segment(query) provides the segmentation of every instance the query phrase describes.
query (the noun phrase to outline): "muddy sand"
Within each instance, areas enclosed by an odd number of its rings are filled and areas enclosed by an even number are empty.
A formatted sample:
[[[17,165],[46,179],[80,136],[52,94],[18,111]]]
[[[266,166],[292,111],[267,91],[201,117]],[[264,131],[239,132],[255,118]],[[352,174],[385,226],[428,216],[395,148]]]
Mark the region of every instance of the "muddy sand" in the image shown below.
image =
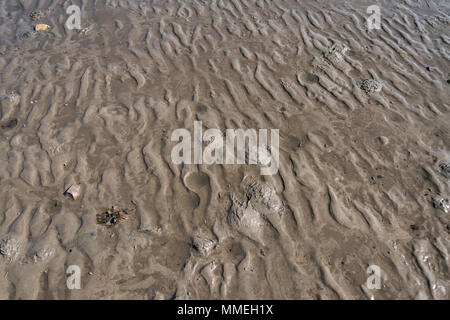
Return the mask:
[[[450,203],[449,2],[437,0],[376,1],[380,9],[380,29],[367,27],[368,9],[375,1],[245,0],[140,1],[136,0],[1,0],[0,11],[0,299],[449,299]],[[245,164],[174,163],[172,133],[181,127],[192,133],[196,122],[204,129],[279,130],[279,159],[276,173],[261,176],[261,163],[250,164],[245,153]],[[79,5],[81,29],[71,29],[67,25],[69,5]],[[75,270],[80,271],[79,289],[70,286]]]

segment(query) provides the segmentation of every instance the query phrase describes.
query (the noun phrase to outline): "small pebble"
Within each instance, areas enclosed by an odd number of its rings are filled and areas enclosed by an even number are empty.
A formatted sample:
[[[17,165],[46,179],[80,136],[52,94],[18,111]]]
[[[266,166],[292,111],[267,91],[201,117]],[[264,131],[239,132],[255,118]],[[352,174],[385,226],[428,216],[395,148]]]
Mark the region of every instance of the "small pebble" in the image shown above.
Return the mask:
[[[383,136],[379,136],[378,135],[377,140],[381,145],[387,145],[389,143],[389,139],[387,137]]]

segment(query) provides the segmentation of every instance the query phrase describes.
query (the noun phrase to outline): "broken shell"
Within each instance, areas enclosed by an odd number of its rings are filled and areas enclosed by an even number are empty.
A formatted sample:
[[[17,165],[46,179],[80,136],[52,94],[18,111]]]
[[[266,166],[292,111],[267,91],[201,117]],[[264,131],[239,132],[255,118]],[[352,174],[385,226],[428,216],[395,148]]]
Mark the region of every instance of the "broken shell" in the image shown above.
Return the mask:
[[[73,185],[64,193],[68,194],[75,200],[79,197],[81,190],[81,186],[79,185]]]
[[[48,31],[52,28],[48,25],[44,24],[38,24],[35,26],[35,30],[38,31]]]

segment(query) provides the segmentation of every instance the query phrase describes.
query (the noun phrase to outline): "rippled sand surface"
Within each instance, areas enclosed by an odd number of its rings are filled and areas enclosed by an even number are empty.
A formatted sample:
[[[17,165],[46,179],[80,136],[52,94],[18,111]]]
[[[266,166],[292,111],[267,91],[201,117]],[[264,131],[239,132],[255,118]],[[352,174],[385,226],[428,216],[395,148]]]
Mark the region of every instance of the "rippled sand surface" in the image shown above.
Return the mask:
[[[213,0],[171,1],[93,0],[86,1],[28,0],[1,0],[0,11],[0,299],[449,299],[450,202],[449,2],[436,0],[376,1],[381,9],[381,29],[367,30],[367,8],[375,1]],[[175,165],[171,159],[171,133],[179,127],[193,131],[194,121],[202,121],[204,129],[280,129],[280,163],[277,175],[261,176],[257,165]],[[128,219],[110,228],[96,223],[96,215],[113,206],[131,211]],[[80,4],[82,31],[65,29],[67,6]],[[81,289],[69,290],[66,285],[68,266],[81,267]],[[367,267],[375,265],[381,269],[381,289],[367,287]],[[64,193],[71,185],[81,185],[77,200]],[[34,33],[36,23],[49,24],[51,31]]]

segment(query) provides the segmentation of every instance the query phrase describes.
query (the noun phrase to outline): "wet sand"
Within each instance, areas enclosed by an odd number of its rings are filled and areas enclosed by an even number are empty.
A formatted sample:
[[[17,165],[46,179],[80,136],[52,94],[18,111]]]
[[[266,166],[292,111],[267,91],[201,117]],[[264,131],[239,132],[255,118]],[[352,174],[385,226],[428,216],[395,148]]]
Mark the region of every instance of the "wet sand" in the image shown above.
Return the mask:
[[[450,203],[449,2],[436,0],[376,1],[381,9],[381,29],[367,30],[367,9],[374,1],[215,0],[169,1],[107,0],[71,1],[43,0],[2,0],[0,10],[0,299],[449,299]],[[202,121],[204,129],[280,129],[279,169],[276,175],[261,176],[259,165],[173,164],[171,134],[178,127],[193,131],[194,121]],[[111,226],[98,224],[97,215],[112,207],[130,212],[127,219]],[[66,29],[66,8],[72,4],[81,5],[81,30]],[[68,290],[66,268],[75,265],[81,269],[81,288]],[[381,269],[381,288],[369,288],[367,267],[376,265]],[[81,186],[76,200],[64,192],[74,185]],[[51,31],[34,32],[37,23],[49,24]]]

